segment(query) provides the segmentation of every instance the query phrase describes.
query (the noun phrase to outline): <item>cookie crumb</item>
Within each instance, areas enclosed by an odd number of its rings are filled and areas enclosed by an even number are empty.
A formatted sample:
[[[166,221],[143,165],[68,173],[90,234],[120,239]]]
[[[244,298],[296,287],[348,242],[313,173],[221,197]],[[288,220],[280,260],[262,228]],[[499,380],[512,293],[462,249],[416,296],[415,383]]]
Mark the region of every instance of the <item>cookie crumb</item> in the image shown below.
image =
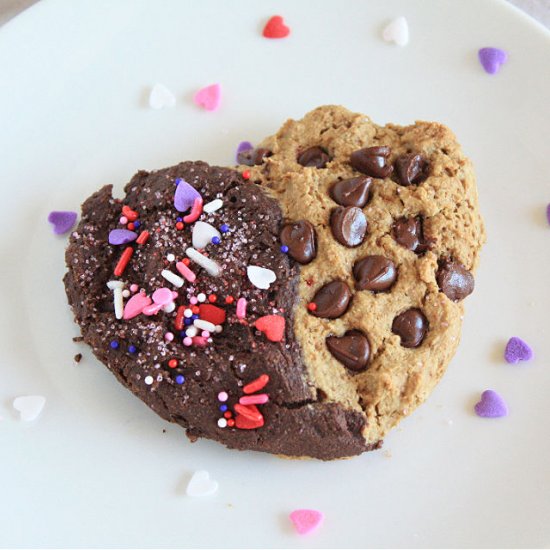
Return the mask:
[[[74,361],[77,365],[81,361],[83,356],[82,353],[79,353],[74,356]]]

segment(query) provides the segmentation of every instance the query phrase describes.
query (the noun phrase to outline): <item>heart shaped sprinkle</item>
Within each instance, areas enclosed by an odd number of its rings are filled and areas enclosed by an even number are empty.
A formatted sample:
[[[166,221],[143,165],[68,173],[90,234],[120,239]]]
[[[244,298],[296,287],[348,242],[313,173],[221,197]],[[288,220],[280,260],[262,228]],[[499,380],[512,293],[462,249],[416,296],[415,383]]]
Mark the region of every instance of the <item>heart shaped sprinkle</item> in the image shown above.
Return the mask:
[[[408,23],[405,17],[400,16],[389,23],[383,30],[383,39],[387,42],[393,42],[400,46],[404,46],[408,44],[409,40],[409,32]]]
[[[194,497],[204,497],[213,495],[218,489],[218,482],[210,478],[209,472],[205,470],[199,470],[194,473],[187,486],[186,491],[187,496]]]
[[[48,216],[48,220],[53,226],[53,230],[55,234],[59,235],[64,234],[70,231],[73,227],[76,221],[77,217],[77,213],[70,211],[51,211]]]
[[[212,242],[212,238],[216,237],[221,240],[221,233],[214,227],[210,224],[202,221],[198,221],[193,225],[192,238],[192,244],[194,248],[198,249],[202,249]]]
[[[527,343],[521,339],[517,337],[513,337],[507,342],[504,354],[505,361],[512,364],[516,364],[522,361],[527,361],[533,358],[533,351]]]
[[[153,87],[150,93],[149,98],[149,105],[152,109],[159,110],[165,108],[171,108],[175,106],[176,102],[176,98],[174,94],[163,84],[157,83]]]
[[[253,285],[260,289],[269,289],[271,283],[273,283],[276,279],[276,275],[272,270],[257,266],[247,266],[247,274],[248,278]]]
[[[194,96],[194,101],[196,105],[203,108],[208,111],[214,111],[218,109],[220,105],[221,99],[221,88],[220,84],[213,84],[198,90]]]
[[[243,152],[248,151],[253,149],[253,144],[247,141],[243,141],[241,142],[240,142],[237,148],[235,156],[235,162],[236,164],[240,164],[239,158],[239,154]]]
[[[148,306],[152,304],[151,298],[146,295],[141,293],[137,293],[129,299],[124,308],[123,319],[127,320],[133,318],[142,313],[144,309]]]
[[[489,74],[495,74],[500,71],[501,65],[507,61],[508,57],[507,52],[498,48],[487,47],[479,49],[478,54],[479,60],[484,70]]]
[[[14,409],[18,411],[20,415],[20,420],[28,422],[32,421],[38,418],[42,411],[46,402],[45,396],[35,395],[31,395],[29,396],[21,396],[14,399],[13,404]]]
[[[264,28],[262,33],[265,38],[278,39],[287,37],[290,33],[290,28],[285,25],[282,16],[276,15],[270,18],[266,24]]]
[[[550,204],[548,204],[546,208],[546,217],[549,225],[550,223]]]
[[[177,185],[174,197],[174,207],[180,212],[185,212],[193,207],[195,200],[202,198],[199,192],[192,186],[184,180],[178,177],[175,182]]]
[[[122,229],[115,229],[110,231],[108,239],[109,243],[113,245],[117,245],[126,244],[133,241],[137,238],[138,234],[130,230]]]
[[[285,328],[285,318],[280,315],[267,315],[257,319],[254,326],[260,331],[264,333],[267,339],[273,342],[279,342],[283,340]]]
[[[507,406],[503,399],[499,394],[492,390],[487,390],[482,393],[480,401],[475,406],[475,411],[477,415],[481,417],[492,418],[507,416],[508,412]]]
[[[295,527],[297,532],[301,535],[305,535],[310,533],[317,529],[320,526],[324,519],[324,514],[316,510],[308,509],[299,509],[292,512],[289,516]]]

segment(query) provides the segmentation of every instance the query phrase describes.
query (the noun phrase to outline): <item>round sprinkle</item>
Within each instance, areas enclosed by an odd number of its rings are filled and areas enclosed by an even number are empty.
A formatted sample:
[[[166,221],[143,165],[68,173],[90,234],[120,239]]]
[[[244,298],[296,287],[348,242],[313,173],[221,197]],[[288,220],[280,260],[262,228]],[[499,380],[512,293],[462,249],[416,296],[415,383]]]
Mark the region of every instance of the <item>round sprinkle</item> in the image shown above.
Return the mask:
[[[194,315],[195,314],[199,314],[200,310],[198,306],[194,305],[196,306],[191,307],[191,309]]]
[[[205,330],[201,332],[201,336],[205,338],[209,338],[210,336],[210,332]]]
[[[215,332],[217,333],[221,333],[223,331],[223,327],[220,325],[216,325],[215,328]]]
[[[168,361],[168,366],[171,368],[176,368],[178,365],[178,360],[174,358]]]
[[[193,314],[191,318],[193,320],[199,319],[199,315],[197,314]]]
[[[227,411],[228,407],[226,404],[223,404],[219,406],[219,410],[222,412],[223,412]]]
[[[227,411],[224,413],[224,417],[226,418],[230,418],[232,417],[232,413],[231,411]]]
[[[119,342],[116,340],[114,340],[110,342],[110,347],[115,350],[119,348]]]
[[[175,378],[175,382],[178,384],[183,384],[185,380],[184,376],[182,375],[177,375]]]
[[[216,294],[210,294],[208,297],[208,301],[211,303],[215,303],[217,301],[217,297]]]
[[[236,422],[232,419],[228,419],[227,422],[227,426],[230,427],[234,427],[235,423]]]
[[[176,220],[176,222],[182,222],[183,220],[183,218],[181,217],[177,217]]]
[[[179,185],[179,183],[180,183],[184,180],[181,178],[176,178],[174,181],[175,185]]]
[[[185,309],[184,312],[184,317],[187,318],[191,318],[193,314],[192,310],[190,309]]]
[[[165,332],[164,339],[168,342],[169,342],[173,341],[174,337],[174,334],[171,332],[167,332],[166,334]]]
[[[184,321],[184,325],[187,326],[192,325],[193,321],[191,318],[185,318]]]
[[[198,334],[198,330],[197,327],[193,326],[190,326],[190,327],[186,329],[184,336],[194,337],[195,336]]]
[[[203,293],[199,293],[197,297],[198,302],[202,302],[201,303],[206,301],[206,295]]]
[[[216,245],[220,244],[221,240],[220,237],[216,236],[214,236],[213,238],[212,236],[211,242]]]
[[[133,354],[137,352],[137,350],[136,346],[132,345],[129,345],[128,350],[129,353]]]
[[[250,177],[250,171],[248,170],[244,170],[242,174],[243,179],[248,180]]]
[[[134,228],[136,229],[140,227],[141,226],[141,222],[137,220],[133,222],[134,224]]]
[[[230,304],[232,304],[234,301],[234,297],[232,296],[227,296],[225,299],[225,303]]]
[[[183,344],[186,346],[191,346],[192,344],[192,338],[190,337],[185,337],[183,340]]]
[[[131,222],[127,224],[127,229],[130,230],[134,230],[135,228],[135,224],[132,222]]]
[[[182,261],[182,262],[185,266],[189,266],[190,264],[190,259],[188,258],[184,258]]]
[[[176,225],[176,229],[179,230],[183,230],[184,226],[183,222],[177,222]]]
[[[228,397],[228,396],[227,392],[223,391],[219,393],[217,397],[220,402],[224,402],[227,401]]]
[[[130,291],[133,293],[135,293],[139,290],[139,286],[136,284],[132,284],[130,287]]]
[[[226,224],[222,224],[222,226],[220,228],[220,232],[223,233],[227,233],[229,230],[229,226]]]
[[[285,254],[287,254],[289,250],[288,246],[284,245],[283,244],[280,248],[281,252]]]
[[[310,311],[316,311],[317,307],[317,306],[314,302],[310,302],[309,304],[308,302],[307,309]]]
[[[197,298],[193,296],[194,297],[191,297],[189,301],[190,301],[190,304],[194,305],[198,303],[198,299]]]
[[[218,427],[223,428],[227,427],[227,420],[224,418],[220,418],[217,423]]]
[[[166,257],[166,259],[170,262],[176,261],[175,260],[175,255],[171,253],[169,253]]]
[[[152,376],[148,375],[150,376],[146,376],[144,380],[145,384],[150,385],[152,384],[154,380]]]
[[[128,221],[127,217],[123,216],[121,216],[119,220],[119,222],[121,225],[125,225],[129,222]]]
[[[125,299],[126,298],[130,297],[131,293],[130,290],[126,289],[122,291],[122,295]]]

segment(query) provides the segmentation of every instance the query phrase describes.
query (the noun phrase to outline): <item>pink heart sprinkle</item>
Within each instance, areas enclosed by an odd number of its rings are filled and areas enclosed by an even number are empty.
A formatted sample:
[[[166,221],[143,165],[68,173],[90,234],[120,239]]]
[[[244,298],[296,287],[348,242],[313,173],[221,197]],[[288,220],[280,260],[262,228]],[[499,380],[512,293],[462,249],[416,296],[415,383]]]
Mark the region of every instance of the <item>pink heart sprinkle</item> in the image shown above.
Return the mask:
[[[477,415],[481,417],[492,418],[507,416],[508,410],[506,403],[499,394],[492,390],[487,390],[482,393],[480,401],[475,406],[475,411]]]
[[[194,101],[196,105],[203,108],[208,111],[214,111],[218,109],[220,105],[221,99],[221,88],[220,84],[213,84],[199,90],[194,96]]]
[[[324,517],[323,513],[316,510],[306,509],[299,509],[292,512],[289,516],[299,534],[303,535],[311,533],[319,527],[323,521]]]
[[[152,296],[154,303],[163,306],[167,305],[173,302],[174,298],[171,290],[165,287],[161,287],[154,292]]]
[[[138,293],[131,297],[126,304],[124,309],[123,316],[125,320],[131,319],[142,313],[144,309],[152,303],[151,298],[144,294]]]

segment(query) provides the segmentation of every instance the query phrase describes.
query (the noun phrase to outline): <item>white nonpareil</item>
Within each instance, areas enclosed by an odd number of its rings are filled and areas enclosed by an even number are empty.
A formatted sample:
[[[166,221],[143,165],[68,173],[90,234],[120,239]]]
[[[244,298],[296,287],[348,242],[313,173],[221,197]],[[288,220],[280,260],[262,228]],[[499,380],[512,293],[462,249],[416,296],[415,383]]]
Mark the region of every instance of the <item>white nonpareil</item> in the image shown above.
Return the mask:
[[[391,21],[384,29],[383,32],[383,39],[387,42],[393,42],[400,46],[404,46],[408,44],[409,40],[409,32],[408,23],[405,17],[401,16]]]
[[[208,223],[200,221],[198,221],[193,225],[192,238],[192,243],[194,248],[202,249],[212,242],[212,238],[217,237],[221,239],[221,234],[215,227]]]
[[[275,282],[276,278],[275,274],[272,270],[265,268],[257,266],[247,266],[247,274],[248,278],[252,284],[258,288],[263,289],[269,289],[271,283]]]

